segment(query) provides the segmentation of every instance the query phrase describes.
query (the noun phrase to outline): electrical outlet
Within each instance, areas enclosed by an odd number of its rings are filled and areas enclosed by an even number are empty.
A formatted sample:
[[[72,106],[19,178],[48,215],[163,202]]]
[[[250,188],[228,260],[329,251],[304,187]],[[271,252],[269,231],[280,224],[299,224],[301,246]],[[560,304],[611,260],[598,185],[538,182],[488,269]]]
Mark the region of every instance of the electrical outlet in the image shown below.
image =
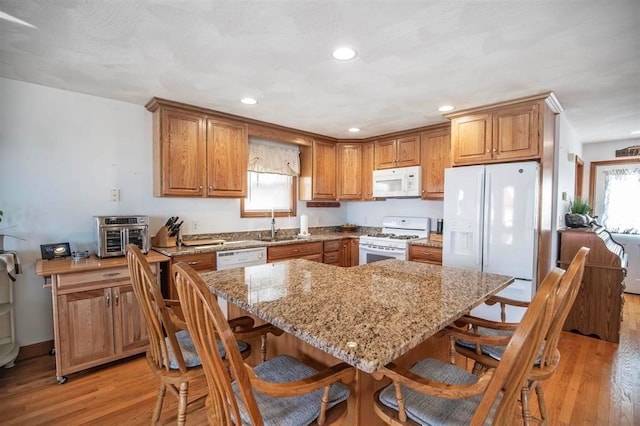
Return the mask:
[[[112,188],[110,192],[110,197],[111,201],[116,202],[120,201],[120,190],[115,188]]]
[[[567,201],[568,195],[566,191],[563,191],[562,194],[562,199],[563,201]]]
[[[193,221],[191,225],[192,232],[194,232],[198,231],[198,229],[199,225],[197,221]]]

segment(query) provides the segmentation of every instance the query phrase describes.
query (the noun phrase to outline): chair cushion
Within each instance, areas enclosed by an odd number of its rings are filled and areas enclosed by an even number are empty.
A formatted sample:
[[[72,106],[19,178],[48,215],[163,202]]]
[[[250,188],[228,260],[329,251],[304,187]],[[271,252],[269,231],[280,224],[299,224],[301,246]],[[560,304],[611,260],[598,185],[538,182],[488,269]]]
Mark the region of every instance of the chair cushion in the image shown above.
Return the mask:
[[[448,399],[432,396],[401,386],[402,392],[405,399],[405,409],[409,418],[423,425],[468,425],[478,405],[482,395],[463,399]],[[472,383],[478,380],[478,377],[456,366],[434,359],[425,359],[417,363],[411,368],[412,372],[427,379],[445,383],[459,385]],[[393,383],[381,391],[379,399],[386,406],[398,411],[398,406]],[[498,404],[495,402],[485,424],[490,424]],[[501,400],[500,396],[496,402]]]
[[[502,357],[507,346],[499,346],[481,345],[481,350],[483,354],[491,357],[499,361]],[[514,331],[506,330],[500,330],[482,327],[478,327],[477,334],[485,336],[511,336]],[[455,344],[472,350],[473,350],[477,347],[475,343],[458,339]],[[535,361],[533,365],[539,366],[541,361],[541,357],[544,350],[546,341],[543,341]]]
[[[181,330],[175,333],[186,367],[193,367],[201,365],[201,362],[196,350],[195,346],[189,334],[188,330]],[[178,369],[179,367],[173,350],[167,337],[165,339],[167,346],[169,358],[169,367],[172,369]],[[226,356],[226,352],[221,342],[216,340],[218,350],[223,358]],[[248,349],[248,345],[244,342],[239,340],[237,342],[240,352],[244,352]]]
[[[481,345],[481,349],[482,353],[495,359],[500,360],[503,355],[504,351],[506,347],[500,346]],[[478,327],[477,334],[484,336],[511,336],[514,332],[510,330],[499,330],[490,328]],[[455,344],[475,351],[476,344],[472,342],[457,339]]]
[[[274,425],[307,425],[313,422],[320,413],[320,405],[323,392],[322,388],[311,393],[293,397],[273,397],[254,391],[255,397],[265,426]],[[315,375],[318,371],[289,356],[281,355],[266,361],[255,367],[254,371],[261,379],[269,382],[282,383],[295,381]],[[339,383],[332,385],[329,397],[329,408],[347,399],[349,394],[348,388]],[[233,382],[233,388],[237,396],[243,425],[250,425],[249,417],[240,396],[237,383]]]

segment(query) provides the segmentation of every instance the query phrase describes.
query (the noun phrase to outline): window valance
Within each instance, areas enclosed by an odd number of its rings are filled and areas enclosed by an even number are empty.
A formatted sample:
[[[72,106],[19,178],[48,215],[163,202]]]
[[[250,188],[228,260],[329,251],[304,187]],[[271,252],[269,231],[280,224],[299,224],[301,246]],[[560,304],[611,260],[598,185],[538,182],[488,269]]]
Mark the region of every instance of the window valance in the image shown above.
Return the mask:
[[[270,173],[293,176],[299,176],[300,172],[300,163],[299,150],[296,146],[255,138],[249,138],[249,153],[248,170],[253,172]]]

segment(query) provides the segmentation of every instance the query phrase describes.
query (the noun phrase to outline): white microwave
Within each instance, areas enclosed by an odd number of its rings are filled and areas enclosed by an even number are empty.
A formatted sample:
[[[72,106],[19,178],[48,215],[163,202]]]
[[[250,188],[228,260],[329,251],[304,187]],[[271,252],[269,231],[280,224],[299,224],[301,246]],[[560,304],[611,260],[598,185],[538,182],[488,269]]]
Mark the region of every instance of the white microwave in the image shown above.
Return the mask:
[[[373,196],[385,198],[394,197],[417,197],[421,196],[421,177],[422,171],[421,166],[413,166],[409,167],[397,168],[378,170],[373,171]]]

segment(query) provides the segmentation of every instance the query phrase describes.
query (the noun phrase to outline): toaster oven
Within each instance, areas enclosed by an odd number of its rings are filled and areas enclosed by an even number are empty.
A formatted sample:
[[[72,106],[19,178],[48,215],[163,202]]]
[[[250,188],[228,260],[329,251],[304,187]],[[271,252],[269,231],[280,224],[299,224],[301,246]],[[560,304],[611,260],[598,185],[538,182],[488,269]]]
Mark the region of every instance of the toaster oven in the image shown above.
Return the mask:
[[[149,218],[146,216],[94,216],[94,249],[97,256],[101,258],[110,257],[121,256],[125,255],[125,249],[127,244],[134,244],[138,246],[143,253],[147,253],[150,247],[149,224]]]

